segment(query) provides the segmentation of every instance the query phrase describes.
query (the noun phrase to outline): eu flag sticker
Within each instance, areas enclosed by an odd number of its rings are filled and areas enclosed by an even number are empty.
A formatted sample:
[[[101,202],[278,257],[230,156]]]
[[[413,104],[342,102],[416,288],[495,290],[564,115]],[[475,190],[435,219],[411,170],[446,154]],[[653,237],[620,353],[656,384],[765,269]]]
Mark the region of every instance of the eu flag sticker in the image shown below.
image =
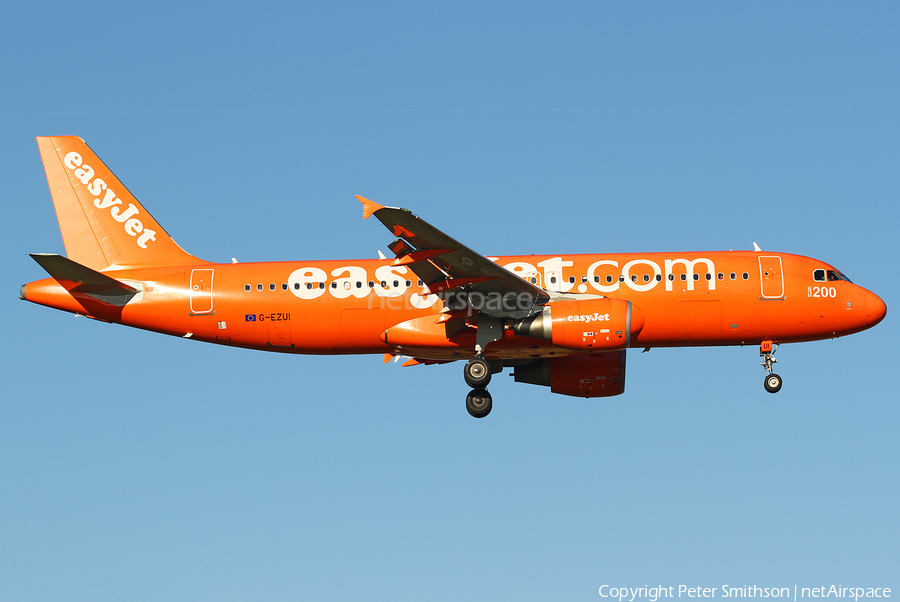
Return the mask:
[[[256,315],[254,314],[249,314],[245,315],[245,321],[248,322],[255,322],[256,320]]]

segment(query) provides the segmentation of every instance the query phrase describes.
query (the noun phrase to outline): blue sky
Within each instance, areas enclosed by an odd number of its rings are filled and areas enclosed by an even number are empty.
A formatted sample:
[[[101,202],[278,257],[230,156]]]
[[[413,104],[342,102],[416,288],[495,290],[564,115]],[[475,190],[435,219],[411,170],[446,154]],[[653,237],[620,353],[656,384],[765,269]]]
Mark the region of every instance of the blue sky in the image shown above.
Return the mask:
[[[0,133],[6,217],[0,225],[6,324],[0,350],[0,600],[596,600],[600,585],[731,585],[900,587],[898,580],[898,381],[895,321],[900,139],[900,9],[893,3],[419,3],[202,4],[161,2],[140,7],[89,3],[20,4],[6,10],[0,30]],[[886,301],[890,316],[873,330],[839,340],[783,346],[777,355],[785,386],[777,396],[765,394],[756,348],[662,349],[629,355],[625,396],[581,401],[495,375],[492,416],[478,422],[466,415],[461,365],[402,368],[375,357],[293,357],[223,348],[102,324],[18,301],[19,285],[44,276],[27,252],[64,252],[34,136],[62,134],[81,135],[186,250],[212,262],[374,257],[391,239],[377,221],[363,221],[355,193],[414,212],[484,254],[674,251],[761,248],[813,256],[833,264]]]

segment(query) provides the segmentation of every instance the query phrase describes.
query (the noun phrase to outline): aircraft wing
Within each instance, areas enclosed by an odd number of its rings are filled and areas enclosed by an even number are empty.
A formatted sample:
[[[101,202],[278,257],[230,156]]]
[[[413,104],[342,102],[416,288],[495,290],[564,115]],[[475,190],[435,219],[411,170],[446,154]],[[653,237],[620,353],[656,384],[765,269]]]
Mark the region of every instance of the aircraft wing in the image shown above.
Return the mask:
[[[364,219],[374,214],[397,238],[387,246],[395,255],[394,265],[408,266],[428,287],[431,292],[441,296],[448,311],[470,306],[496,318],[521,318],[540,310],[535,307],[546,304],[551,298],[545,290],[529,282],[450,237],[406,209],[385,207],[357,195],[364,208]]]

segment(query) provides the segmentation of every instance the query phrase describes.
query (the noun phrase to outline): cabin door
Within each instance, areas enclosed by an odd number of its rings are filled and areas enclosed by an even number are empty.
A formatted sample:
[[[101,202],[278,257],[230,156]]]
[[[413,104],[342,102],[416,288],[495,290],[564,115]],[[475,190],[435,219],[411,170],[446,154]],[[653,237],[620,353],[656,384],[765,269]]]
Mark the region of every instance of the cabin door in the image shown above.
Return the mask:
[[[190,311],[191,315],[201,315],[213,313],[213,301],[212,296],[213,278],[214,270],[210,269],[195,269],[191,271],[190,294]]]
[[[782,262],[780,256],[759,256],[759,261],[761,282],[761,296],[765,299],[782,299],[784,296],[784,287],[782,266]]]

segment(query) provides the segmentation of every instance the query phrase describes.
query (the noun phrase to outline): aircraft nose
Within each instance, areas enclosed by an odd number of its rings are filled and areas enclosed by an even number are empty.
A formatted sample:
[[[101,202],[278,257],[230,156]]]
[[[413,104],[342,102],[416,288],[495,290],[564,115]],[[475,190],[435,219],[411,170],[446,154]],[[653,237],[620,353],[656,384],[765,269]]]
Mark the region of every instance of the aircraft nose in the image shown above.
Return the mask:
[[[883,300],[872,292],[867,292],[866,297],[866,322],[867,326],[873,326],[883,320],[886,314],[886,305]]]

